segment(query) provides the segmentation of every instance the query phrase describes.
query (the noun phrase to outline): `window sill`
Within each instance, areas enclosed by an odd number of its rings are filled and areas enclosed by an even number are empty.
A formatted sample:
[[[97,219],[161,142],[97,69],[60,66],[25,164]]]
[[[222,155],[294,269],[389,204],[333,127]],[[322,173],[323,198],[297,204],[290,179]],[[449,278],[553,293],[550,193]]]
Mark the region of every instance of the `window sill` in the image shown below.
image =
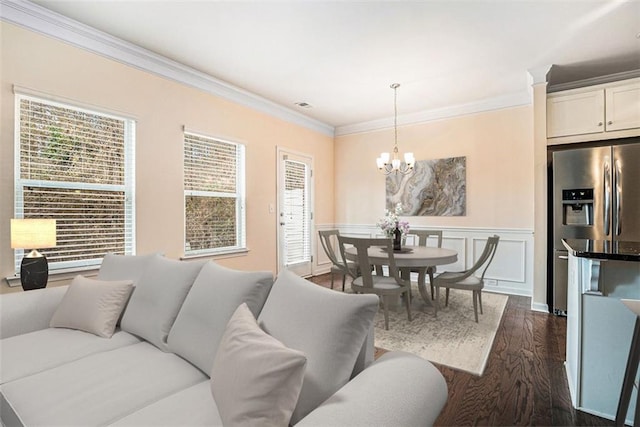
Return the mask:
[[[196,254],[184,255],[179,258],[182,260],[199,259],[203,258],[220,259],[232,258],[244,256],[248,255],[249,249],[245,248],[243,249],[237,249],[224,252],[213,252]]]
[[[82,273],[85,277],[95,277],[99,268],[99,264],[94,266],[90,266],[51,270],[49,272],[48,283],[65,281],[69,281],[77,275]],[[21,286],[20,276],[18,272],[15,275],[7,277],[5,279],[9,287]]]

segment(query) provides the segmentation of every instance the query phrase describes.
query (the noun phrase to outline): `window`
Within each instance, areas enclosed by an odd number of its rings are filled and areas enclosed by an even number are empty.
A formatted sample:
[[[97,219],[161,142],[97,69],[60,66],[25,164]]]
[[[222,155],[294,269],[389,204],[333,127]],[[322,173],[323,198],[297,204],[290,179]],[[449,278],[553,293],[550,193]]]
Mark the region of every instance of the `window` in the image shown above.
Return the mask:
[[[244,196],[244,145],[225,141],[191,133],[184,132],[184,180],[185,202],[185,255],[196,255],[206,253],[215,253],[232,252],[244,250],[246,246]]]
[[[50,270],[99,265],[105,253],[134,254],[134,145],[135,121],[29,96],[18,94],[16,98],[17,119],[15,179],[15,218],[56,218],[57,246],[40,251],[48,257]],[[17,250],[15,255],[16,273],[23,256],[23,250]]]

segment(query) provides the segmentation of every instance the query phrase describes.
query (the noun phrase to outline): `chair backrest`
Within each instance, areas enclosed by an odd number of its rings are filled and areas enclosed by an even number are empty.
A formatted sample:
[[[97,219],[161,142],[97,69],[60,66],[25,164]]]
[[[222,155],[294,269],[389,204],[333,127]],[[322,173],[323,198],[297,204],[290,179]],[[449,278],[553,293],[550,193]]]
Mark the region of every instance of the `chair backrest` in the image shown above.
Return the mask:
[[[372,264],[367,253],[370,247],[380,247],[376,250],[386,251],[388,257],[386,264],[389,270],[389,277],[393,277],[399,285],[403,285],[403,281],[400,277],[397,269],[393,252],[393,240],[390,238],[361,238],[342,236],[338,235],[338,239],[342,258],[346,261],[345,245],[350,245],[354,247],[356,251],[356,257],[355,262],[359,268],[355,271],[356,269],[347,267],[348,272],[354,279],[361,275],[364,287],[373,287],[372,269],[370,268]]]
[[[482,280],[488,268],[492,261],[496,251],[499,240],[499,236],[495,235],[488,238],[486,244],[482,253],[472,268],[469,270],[472,274],[479,270],[483,270],[480,277]]]
[[[413,235],[418,237],[418,246],[427,246],[427,244],[429,237],[437,237],[437,247],[440,248],[442,247],[443,234],[441,230],[410,230],[407,234],[407,236]],[[406,242],[406,235],[405,240]]]
[[[324,230],[318,231],[320,238],[321,243],[325,253],[333,264],[341,268],[345,267],[344,266],[342,261],[338,259],[334,249],[334,243],[337,243],[337,236],[339,236],[339,230],[335,229],[336,230]]]

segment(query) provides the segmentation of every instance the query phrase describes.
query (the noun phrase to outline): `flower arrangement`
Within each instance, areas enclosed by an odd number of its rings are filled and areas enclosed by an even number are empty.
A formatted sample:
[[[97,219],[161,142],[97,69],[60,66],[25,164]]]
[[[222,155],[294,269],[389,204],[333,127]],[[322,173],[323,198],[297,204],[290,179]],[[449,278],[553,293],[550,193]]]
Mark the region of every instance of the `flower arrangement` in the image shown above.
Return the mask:
[[[408,221],[400,220],[399,217],[402,213],[403,209],[401,203],[397,203],[393,211],[391,211],[388,209],[385,210],[385,217],[378,221],[377,225],[388,237],[392,237],[396,227],[400,229],[401,233],[404,235],[409,232],[409,225]]]

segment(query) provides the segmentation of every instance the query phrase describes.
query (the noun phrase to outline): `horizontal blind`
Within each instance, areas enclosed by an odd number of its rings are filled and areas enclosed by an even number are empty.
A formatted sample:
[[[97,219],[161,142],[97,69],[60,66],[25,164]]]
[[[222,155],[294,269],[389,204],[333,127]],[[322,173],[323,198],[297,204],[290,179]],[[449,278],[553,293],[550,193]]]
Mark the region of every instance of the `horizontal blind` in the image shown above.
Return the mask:
[[[36,98],[18,95],[19,116],[17,148],[18,157],[17,161],[15,217],[20,218],[41,218],[56,219],[57,247],[40,250],[47,256],[51,269],[99,264],[105,253],[134,254],[133,146],[134,124],[132,120],[114,117]],[[16,269],[22,256],[16,251]]]
[[[244,233],[243,186],[241,186],[244,160],[243,145],[185,132],[184,139],[184,178],[185,200],[185,254],[193,254],[235,249],[244,247],[245,237]]]
[[[309,237],[309,232],[310,222],[307,177],[307,165],[303,163],[290,160],[285,160],[285,180],[284,205],[286,220],[284,225],[287,238],[285,251],[286,255],[286,265],[290,265],[309,261],[311,256],[311,251]]]

